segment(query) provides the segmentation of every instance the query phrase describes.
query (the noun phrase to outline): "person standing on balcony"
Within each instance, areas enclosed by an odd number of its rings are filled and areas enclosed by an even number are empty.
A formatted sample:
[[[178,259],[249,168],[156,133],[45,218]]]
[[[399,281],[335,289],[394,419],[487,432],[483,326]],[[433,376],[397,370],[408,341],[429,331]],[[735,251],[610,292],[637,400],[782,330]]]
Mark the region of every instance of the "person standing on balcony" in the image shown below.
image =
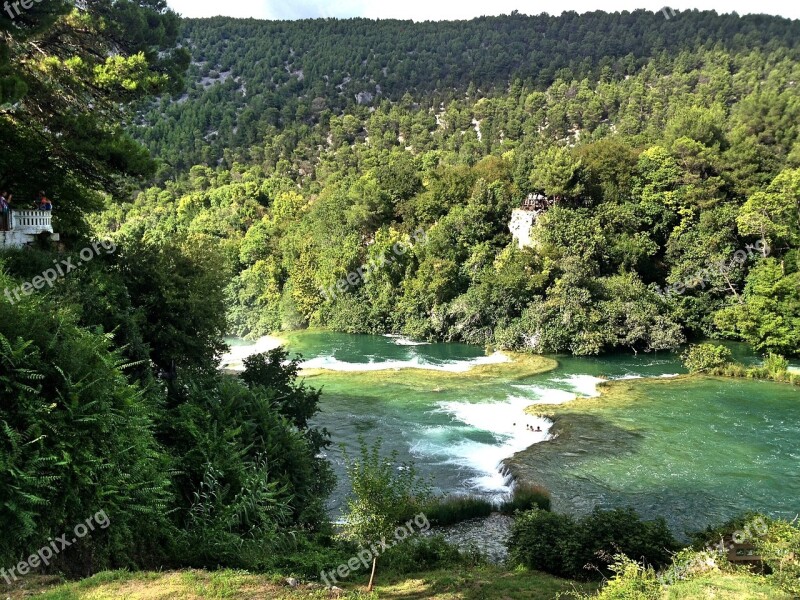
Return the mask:
[[[52,204],[50,200],[46,196],[44,191],[39,192],[39,204],[38,209],[44,211],[52,211]]]
[[[10,204],[12,195],[5,191],[0,194],[0,229],[3,231],[10,231]]]

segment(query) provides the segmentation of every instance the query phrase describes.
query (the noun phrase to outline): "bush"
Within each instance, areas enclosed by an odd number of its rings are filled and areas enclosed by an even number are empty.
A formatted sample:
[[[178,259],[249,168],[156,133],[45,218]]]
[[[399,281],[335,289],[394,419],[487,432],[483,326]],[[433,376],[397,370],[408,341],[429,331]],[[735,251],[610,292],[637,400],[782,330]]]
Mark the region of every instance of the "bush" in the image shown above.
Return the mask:
[[[782,376],[788,371],[789,363],[783,356],[770,352],[764,358],[764,367],[771,376]]]
[[[571,577],[572,572],[570,558],[574,553],[573,545],[576,538],[577,525],[571,516],[536,509],[519,514],[513,526],[509,546],[510,556],[513,562],[558,576]]]
[[[462,563],[463,559],[457,548],[447,543],[442,536],[415,536],[395,546],[381,556],[381,569],[400,575],[411,573],[451,567]]]
[[[601,600],[657,600],[662,598],[663,592],[662,585],[658,580],[655,570],[651,567],[639,563],[623,555],[615,555],[609,568],[613,575],[597,595],[592,597]]]
[[[755,544],[757,550],[772,572],[768,577],[794,597],[800,596],[800,528],[796,520],[790,523],[778,520],[770,522],[765,536],[756,539]]]
[[[709,525],[703,530],[691,533],[689,536],[692,541],[692,546],[695,550],[700,551],[709,547],[717,547],[724,538],[732,535],[736,532],[740,532],[748,539],[753,540],[763,534],[763,528],[768,527],[771,520],[767,517],[754,512],[747,512],[719,525]]]
[[[549,511],[551,507],[551,500],[549,492],[544,488],[540,486],[528,484],[517,484],[514,488],[511,499],[503,503],[500,507],[500,511],[504,514],[513,514],[518,511],[524,511],[536,508],[543,510]]]
[[[732,358],[732,352],[728,348],[719,345],[704,343],[705,344],[694,345],[684,352],[681,357],[684,365],[691,373],[703,373],[720,368],[731,362]]]
[[[324,536],[299,535],[293,537],[293,544],[288,548],[286,553],[280,552],[272,554],[270,561],[259,568],[261,570],[273,571],[285,576],[292,576],[306,580],[315,580],[319,578],[322,571],[334,568],[340,564],[344,564],[358,552],[357,545],[339,540],[332,540]]]
[[[169,475],[172,464],[160,449],[152,432],[158,411],[155,400],[128,382],[120,366],[125,362],[106,336],[79,328],[71,314],[32,296],[15,305],[0,301],[0,502],[0,564],[10,565],[61,535],[102,510],[107,514],[111,523],[107,529],[97,529],[59,555],[54,567],[68,573],[86,573],[94,570],[143,564],[162,564],[168,553],[174,532],[167,516],[171,497]],[[0,273],[0,289],[14,284]]]
[[[509,547],[512,560],[530,568],[573,579],[588,579],[599,576],[610,576],[612,572],[609,566],[612,556],[620,553],[636,557],[653,566],[659,567],[670,563],[672,551],[677,550],[678,546],[664,520],[642,521],[633,509],[617,509],[606,511],[598,509],[577,521],[568,516],[536,509],[519,515],[513,527]]]

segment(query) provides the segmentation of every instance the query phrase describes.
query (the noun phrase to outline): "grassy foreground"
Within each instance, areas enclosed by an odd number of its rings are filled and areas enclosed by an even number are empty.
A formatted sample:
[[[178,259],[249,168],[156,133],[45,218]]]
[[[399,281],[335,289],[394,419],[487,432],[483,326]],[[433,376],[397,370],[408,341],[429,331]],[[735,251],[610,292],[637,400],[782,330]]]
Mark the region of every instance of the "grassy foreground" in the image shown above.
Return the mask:
[[[34,597],[44,600],[110,600],[114,599],[145,600],[171,599],[182,600],[236,598],[247,599],[304,599],[339,598],[358,599],[375,598],[405,600],[428,598],[440,598],[446,600],[489,599],[502,598],[514,600],[519,599],[548,600],[563,592],[574,590],[587,592],[596,589],[595,585],[578,584],[537,572],[523,571],[510,572],[496,567],[429,571],[407,576],[378,578],[378,586],[373,594],[364,594],[365,582],[359,580],[341,584],[343,591],[329,590],[317,584],[300,583],[297,587],[290,587],[285,577],[253,574],[229,570],[213,572],[193,570],[157,573],[106,572],[78,582],[63,583],[51,578],[28,578],[20,585],[10,588],[0,585],[0,598],[15,600]]]
[[[526,570],[509,571],[498,567],[487,566],[478,568],[439,570],[398,577],[386,576],[373,594],[363,593],[364,581],[343,584],[343,590],[328,590],[317,584],[300,583],[292,588],[284,577],[275,575],[255,575],[244,572],[227,570],[214,572],[194,570],[132,573],[123,571],[106,572],[78,582],[65,583],[53,577],[31,577],[10,588],[0,584],[0,599],[20,600],[34,597],[43,600],[102,600],[123,599],[134,600],[257,599],[321,599],[325,598],[410,600],[428,598],[447,600],[546,600],[591,594],[597,588],[597,584],[581,584]],[[761,577],[745,574],[713,573],[664,588],[663,598],[671,600],[703,599],[728,600],[768,599],[787,600],[792,597],[773,587]]]

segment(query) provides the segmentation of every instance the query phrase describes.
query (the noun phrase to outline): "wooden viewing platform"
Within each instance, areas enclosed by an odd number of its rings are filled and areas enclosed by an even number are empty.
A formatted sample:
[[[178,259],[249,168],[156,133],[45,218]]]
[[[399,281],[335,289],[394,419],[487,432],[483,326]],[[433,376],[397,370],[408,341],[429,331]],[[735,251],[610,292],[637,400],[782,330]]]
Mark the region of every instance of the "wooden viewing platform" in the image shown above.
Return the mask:
[[[529,194],[523,201],[520,210],[540,212],[546,210],[555,204],[556,199],[547,197],[540,194]]]
[[[743,565],[760,569],[763,565],[763,559],[757,552],[756,548],[750,541],[746,541],[738,543],[734,541],[733,536],[727,535],[722,538],[721,541],[708,547],[709,550],[720,551],[725,554],[728,561],[732,564]]]

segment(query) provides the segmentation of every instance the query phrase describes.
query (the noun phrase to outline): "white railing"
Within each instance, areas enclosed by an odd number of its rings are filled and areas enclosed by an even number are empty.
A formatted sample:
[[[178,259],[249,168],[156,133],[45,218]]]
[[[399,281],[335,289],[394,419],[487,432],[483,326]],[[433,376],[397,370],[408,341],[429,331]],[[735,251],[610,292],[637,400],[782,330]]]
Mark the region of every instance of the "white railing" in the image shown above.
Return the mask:
[[[15,209],[11,211],[11,230],[22,233],[33,234],[38,234],[44,232],[53,233],[52,224],[52,214],[50,211],[30,210],[17,210]]]

